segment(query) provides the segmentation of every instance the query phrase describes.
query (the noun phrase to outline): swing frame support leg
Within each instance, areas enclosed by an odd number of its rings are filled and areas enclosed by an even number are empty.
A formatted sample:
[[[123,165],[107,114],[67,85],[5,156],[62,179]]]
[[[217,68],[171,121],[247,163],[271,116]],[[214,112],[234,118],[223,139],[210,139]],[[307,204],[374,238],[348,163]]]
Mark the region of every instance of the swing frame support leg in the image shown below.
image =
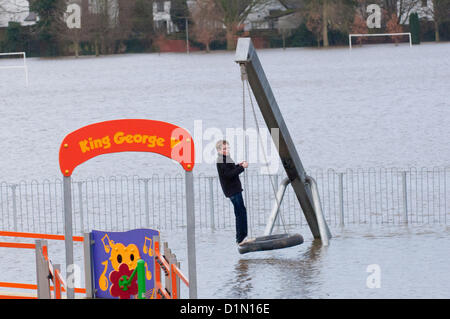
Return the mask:
[[[322,209],[317,184],[315,180],[311,177],[307,175],[306,178],[307,183],[310,185],[314,208],[318,224],[321,239],[324,246],[329,246],[329,241],[332,237],[331,233],[325,220]],[[276,199],[267,223],[265,229],[264,236],[271,235],[276,221],[278,217],[282,200],[283,200],[285,192],[290,182],[289,178],[285,177],[279,186],[276,196]]]
[[[290,184],[290,180],[286,176],[283,180],[279,186],[276,196],[275,202],[274,204],[270,215],[264,232],[264,236],[271,235],[276,221],[278,216],[281,204],[284,197],[284,195],[288,185]]]

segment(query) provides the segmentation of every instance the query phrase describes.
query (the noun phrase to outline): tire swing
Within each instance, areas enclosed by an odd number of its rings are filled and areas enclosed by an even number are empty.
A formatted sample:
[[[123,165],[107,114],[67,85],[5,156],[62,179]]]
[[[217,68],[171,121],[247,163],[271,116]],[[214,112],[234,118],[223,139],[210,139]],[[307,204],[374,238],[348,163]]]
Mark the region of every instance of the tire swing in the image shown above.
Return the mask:
[[[271,232],[262,236],[249,239],[246,243],[237,246],[240,254],[252,252],[280,249],[296,246],[302,244],[304,240],[301,234],[289,234],[286,229],[282,214],[280,214],[282,223],[285,233],[277,234],[271,234]],[[266,153],[263,145],[254,105],[251,96],[250,88],[246,79],[246,75],[242,77],[243,89],[243,109],[244,153],[244,158],[247,158],[247,145],[245,131],[246,133],[245,102],[245,82],[247,85],[247,89],[251,105],[257,133],[257,138],[260,143],[260,145],[266,165],[268,163]],[[244,170],[245,198],[245,204],[248,204],[248,193],[247,195],[248,183],[247,174]],[[278,209],[280,206],[280,199],[278,198],[274,183],[271,176],[269,175],[271,184],[277,203],[276,202]],[[251,232],[251,226],[250,228],[250,234]]]

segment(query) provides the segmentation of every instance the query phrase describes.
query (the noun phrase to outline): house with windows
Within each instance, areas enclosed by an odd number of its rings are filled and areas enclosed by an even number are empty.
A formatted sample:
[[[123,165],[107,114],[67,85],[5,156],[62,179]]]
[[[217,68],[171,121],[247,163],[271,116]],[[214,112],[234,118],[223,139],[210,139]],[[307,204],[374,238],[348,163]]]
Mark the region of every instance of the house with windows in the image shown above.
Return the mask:
[[[171,5],[171,1],[157,0],[153,2],[153,19],[155,30],[165,30],[167,34],[178,32],[178,28],[172,21],[170,13]]]
[[[19,22],[23,26],[35,24],[39,17],[34,12],[30,12],[29,7],[29,2],[33,0],[0,0],[0,27],[7,27],[9,21]],[[160,30],[163,29],[168,33],[178,32],[178,29],[171,19],[170,11],[171,7],[171,1],[165,0],[155,0],[153,3],[153,21],[155,28]],[[112,21],[116,21],[119,13],[119,0],[68,0],[67,4],[76,3],[81,7],[85,7],[91,13],[108,12]],[[188,6],[196,2],[194,1],[188,1]]]
[[[409,16],[413,13],[417,13],[420,20],[433,21],[433,0],[398,0],[397,3],[397,7],[398,15],[401,15],[400,23],[405,25],[409,25]]]
[[[31,25],[35,23],[37,18],[35,14],[33,13],[30,14],[29,7],[29,1],[25,0],[0,0],[0,28],[7,27],[9,22],[17,22],[24,26]]]
[[[281,31],[295,29],[300,25],[301,21],[299,10],[302,6],[302,2],[297,0],[268,0],[268,1],[260,3],[251,10],[244,22],[244,31],[257,30],[276,30]]]

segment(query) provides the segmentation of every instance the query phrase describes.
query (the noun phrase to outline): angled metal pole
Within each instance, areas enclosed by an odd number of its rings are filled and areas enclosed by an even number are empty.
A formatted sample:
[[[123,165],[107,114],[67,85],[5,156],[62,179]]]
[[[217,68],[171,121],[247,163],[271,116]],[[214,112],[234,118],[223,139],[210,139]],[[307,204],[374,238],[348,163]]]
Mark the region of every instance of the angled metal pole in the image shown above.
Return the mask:
[[[241,73],[244,67],[247,74],[247,78],[269,131],[274,128],[279,128],[279,140],[274,140],[274,143],[277,147],[281,161],[297,197],[314,238],[320,238],[319,226],[314,209],[310,186],[306,181],[306,174],[296,149],[275,98],[271,88],[250,38],[239,38],[236,51],[235,62],[241,65]]]
[[[192,171],[186,171],[185,174],[186,198],[187,230],[187,241],[188,263],[189,285],[189,299],[197,299],[197,283],[196,260],[195,231],[195,216],[194,193],[194,184],[193,175]]]

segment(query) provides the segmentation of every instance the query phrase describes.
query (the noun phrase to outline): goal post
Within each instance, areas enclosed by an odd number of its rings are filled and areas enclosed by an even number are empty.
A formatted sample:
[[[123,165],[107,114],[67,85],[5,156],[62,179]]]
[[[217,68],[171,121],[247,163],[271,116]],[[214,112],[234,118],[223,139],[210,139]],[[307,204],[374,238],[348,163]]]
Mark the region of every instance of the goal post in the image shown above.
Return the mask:
[[[349,48],[351,51],[352,47],[352,38],[355,37],[366,37],[385,36],[401,36],[408,35],[409,37],[409,46],[412,47],[412,41],[411,34],[410,32],[406,32],[404,33],[389,33],[371,34],[349,34]]]
[[[10,65],[2,66],[0,63],[0,70],[3,69],[23,69],[25,74],[26,87],[27,85],[28,87],[28,70],[26,60],[26,53],[24,52],[9,52],[1,53],[0,51],[0,59],[1,57],[10,56],[22,56],[23,64],[19,65]]]

